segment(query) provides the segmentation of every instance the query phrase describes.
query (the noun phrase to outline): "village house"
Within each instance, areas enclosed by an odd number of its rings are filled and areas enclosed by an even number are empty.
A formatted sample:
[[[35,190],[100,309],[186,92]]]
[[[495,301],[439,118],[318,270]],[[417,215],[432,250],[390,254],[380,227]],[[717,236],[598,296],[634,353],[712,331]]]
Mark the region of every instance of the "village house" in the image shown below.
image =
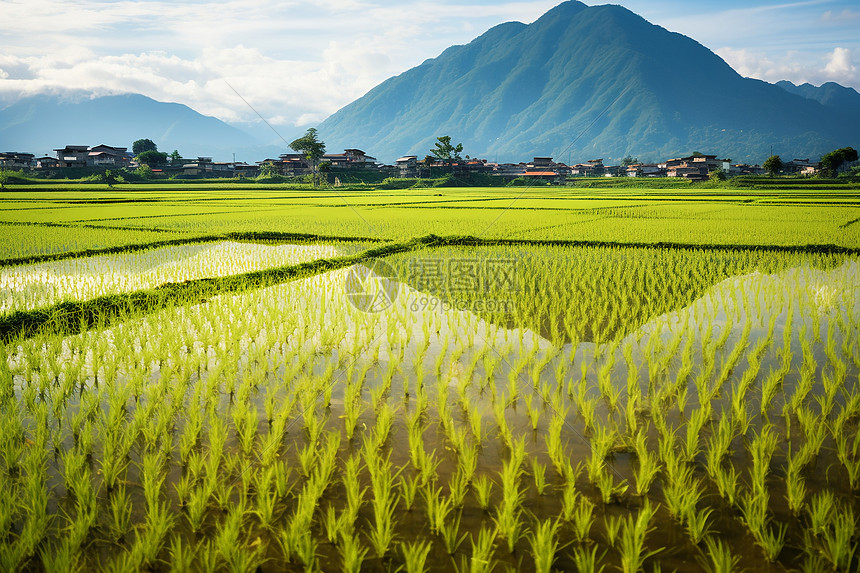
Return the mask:
[[[259,174],[259,165],[253,164],[249,164],[245,162],[238,162],[233,164],[233,171],[235,176],[240,177],[248,177],[246,178],[257,177]]]
[[[59,167],[59,160],[55,157],[45,156],[36,159],[36,169],[55,169]]]
[[[495,174],[506,178],[513,179],[523,175],[526,171],[526,165],[522,163],[517,164],[509,163],[503,163],[501,164],[496,164]]]
[[[30,169],[36,165],[34,154],[29,153],[11,152],[0,152],[0,168],[13,170]]]
[[[658,164],[647,164],[642,163],[630,165],[626,168],[624,175],[628,177],[666,177],[666,172],[665,167]]]
[[[521,175],[527,179],[544,180],[553,183],[558,183],[564,180],[563,178],[558,172],[550,170],[527,170]]]
[[[214,171],[214,165],[211,157],[199,157],[193,162],[182,165],[182,174],[188,176],[197,176],[209,174]]]
[[[820,165],[818,162],[813,162],[808,159],[799,159],[795,158],[787,162],[783,165],[783,172],[790,174],[798,174],[806,176],[810,176],[814,175],[818,172]]]
[[[532,161],[526,165],[526,171],[550,171],[555,172],[557,176],[565,177],[571,174],[572,169],[565,164],[560,162],[555,162],[552,157],[534,157]]]
[[[577,164],[570,167],[570,173],[572,176],[587,177],[597,177],[605,175],[605,167],[603,164],[603,158],[599,159],[593,159],[584,164]]]
[[[489,164],[486,159],[471,159],[467,156],[466,160],[455,165],[457,166],[456,172],[461,173],[470,174],[477,173],[491,173],[493,170],[493,164]]]
[[[412,155],[399,158],[395,161],[395,166],[398,171],[398,176],[402,178],[415,177],[418,175],[418,163],[417,156]]]
[[[733,176],[746,175],[763,175],[766,171],[758,165],[738,164],[731,165],[727,175]]]
[[[278,159],[273,159],[269,158],[257,163],[261,169],[264,164],[269,164],[274,167],[277,174],[284,176],[295,176],[311,174],[310,166],[304,154],[298,153],[292,153],[290,154],[281,154]]]
[[[689,157],[677,158],[668,160],[665,164],[666,173],[667,177],[675,177],[693,180],[704,180],[708,178],[710,173],[718,169],[729,172],[730,168],[730,159],[717,159],[716,155],[695,154]]]
[[[53,149],[56,153],[58,162],[60,168],[77,167],[86,167],[89,150],[89,147],[84,145],[68,145],[63,148]]]
[[[326,154],[322,157],[322,161],[330,162],[333,169],[367,169],[376,167],[376,158],[370,156],[360,149],[345,149],[343,153],[337,154]]]
[[[63,148],[55,149],[58,163],[57,167],[125,167],[131,164],[131,156],[125,147],[115,147],[101,144],[93,147],[77,145],[68,145]]]
[[[93,167],[121,167],[128,166],[131,161],[131,156],[127,151],[127,147],[115,147],[102,144],[88,149],[87,158],[87,165]]]

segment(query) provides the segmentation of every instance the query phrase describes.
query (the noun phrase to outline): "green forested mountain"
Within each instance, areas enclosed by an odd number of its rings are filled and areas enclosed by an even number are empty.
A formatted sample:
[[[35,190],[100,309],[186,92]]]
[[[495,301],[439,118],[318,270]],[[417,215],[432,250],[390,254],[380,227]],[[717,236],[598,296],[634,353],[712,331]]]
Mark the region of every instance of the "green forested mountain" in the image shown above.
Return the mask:
[[[554,8],[530,25],[513,22],[496,26],[467,45],[451,47],[437,57],[388,80],[331,116],[318,127],[330,149],[358,147],[387,162],[403,154],[426,155],[436,136],[446,134],[463,143],[467,154],[502,161],[549,155],[566,162],[602,158],[611,163],[629,154],[648,161],[699,151],[730,157],[733,161],[762,161],[770,152],[797,157],[815,157],[834,148],[860,144],[860,126],[854,116],[803,92],[740,76],[726,62],[694,40],[652,24],[627,9],[612,5],[590,7],[572,0]]]

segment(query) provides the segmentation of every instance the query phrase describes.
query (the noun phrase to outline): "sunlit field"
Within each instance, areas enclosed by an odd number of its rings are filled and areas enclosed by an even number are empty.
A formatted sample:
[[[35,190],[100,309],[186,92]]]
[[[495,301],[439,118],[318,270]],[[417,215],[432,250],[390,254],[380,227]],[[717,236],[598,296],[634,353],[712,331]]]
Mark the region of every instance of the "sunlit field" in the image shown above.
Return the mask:
[[[859,567],[860,474],[860,205],[850,196],[822,191],[817,196],[659,191],[509,190],[442,189],[360,193],[230,189],[189,191],[13,191],[2,195],[3,264],[0,270],[0,559],[2,571],[625,571],[856,571]]]

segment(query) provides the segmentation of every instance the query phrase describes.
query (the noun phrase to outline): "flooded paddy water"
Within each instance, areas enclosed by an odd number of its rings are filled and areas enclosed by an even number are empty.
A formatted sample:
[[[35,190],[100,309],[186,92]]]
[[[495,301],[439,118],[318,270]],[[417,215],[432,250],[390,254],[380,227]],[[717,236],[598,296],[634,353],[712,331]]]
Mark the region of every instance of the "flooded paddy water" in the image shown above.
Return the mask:
[[[1,507],[11,507],[4,520],[3,565],[40,570],[68,563],[99,568],[169,570],[187,562],[192,570],[243,570],[484,571],[613,570],[716,571],[855,570],[857,488],[860,484],[860,320],[860,268],[856,257],[759,252],[573,247],[459,247],[412,252],[255,291],[219,295],[199,304],[175,307],[74,336],[40,336],[3,347]],[[321,251],[290,251],[290,257],[319,257]]]

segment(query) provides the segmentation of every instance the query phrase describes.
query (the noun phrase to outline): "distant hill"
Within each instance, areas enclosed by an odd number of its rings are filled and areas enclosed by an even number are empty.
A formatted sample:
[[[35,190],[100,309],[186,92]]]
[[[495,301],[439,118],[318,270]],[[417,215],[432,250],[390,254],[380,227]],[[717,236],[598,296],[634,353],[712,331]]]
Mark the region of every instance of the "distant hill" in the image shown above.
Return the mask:
[[[848,92],[824,86],[828,96],[810,97],[803,86],[795,90],[740,76],[726,62],[694,40],[652,24],[627,9],[612,5],[590,7],[572,0],[554,8],[530,25],[513,22],[496,26],[467,45],[448,48],[441,55],[388,80],[326,119],[318,128],[329,148],[358,147],[387,162],[405,154],[425,156],[437,136],[446,134],[465,145],[464,153],[494,160],[521,160],[540,155],[575,162],[599,157],[612,164],[629,154],[644,160],[655,160],[700,151],[729,157],[736,162],[761,162],[772,152],[797,157],[816,157],[837,147],[860,145],[860,121],[829,103],[844,100],[849,109],[860,109]]]
[[[145,138],[153,140],[161,151],[170,152],[176,148],[186,157],[212,156],[217,160],[230,160],[235,152],[238,160],[261,160],[266,153],[283,153],[284,149],[267,147],[248,134],[213,117],[205,116],[182,104],[160,102],[138,94],[117,95],[94,98],[80,96],[74,97],[42,94],[24,98],[0,110],[0,151],[17,151],[53,155],[52,149],[70,145],[93,145],[103,144],[130,148],[135,140]]]
[[[833,82],[827,82],[818,87],[807,83],[796,85],[788,81],[780,81],[775,84],[789,92],[820,103],[836,111],[856,129],[860,126],[860,93],[851,88],[842,86]]]

